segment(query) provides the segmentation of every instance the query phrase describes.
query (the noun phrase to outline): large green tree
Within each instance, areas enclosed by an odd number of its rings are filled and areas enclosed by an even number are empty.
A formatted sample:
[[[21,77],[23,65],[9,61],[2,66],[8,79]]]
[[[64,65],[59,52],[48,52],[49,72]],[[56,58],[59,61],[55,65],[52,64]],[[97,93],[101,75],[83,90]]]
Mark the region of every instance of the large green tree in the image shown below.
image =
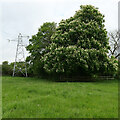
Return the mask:
[[[117,68],[117,61],[113,58],[115,57],[109,58],[108,55],[107,56],[109,48],[110,49],[108,41],[109,39],[107,36],[107,32],[105,28],[104,21],[105,23],[104,17],[105,16],[101,14],[98,9],[91,5],[82,5],[81,7],[80,5],[80,10],[76,11],[75,15],[74,16],[60,22],[55,33],[51,38],[52,38],[52,43],[46,48],[49,52],[43,55],[42,60],[44,64],[44,68],[47,72],[52,73],[69,74],[76,73],[74,74],[89,75],[95,74],[102,75],[112,75],[116,72]]]
[[[30,42],[30,44],[25,48],[29,51],[30,55],[30,56],[26,58],[28,59],[26,59],[28,64],[27,69],[28,67],[28,74],[32,74],[37,75],[37,76],[42,74],[43,72],[44,74],[43,65],[41,62],[41,56],[42,56],[47,52],[46,48],[51,42],[51,37],[54,33],[56,30],[56,23],[52,22],[47,22],[45,23],[38,29],[38,33],[37,34],[32,36],[33,37],[29,40]]]

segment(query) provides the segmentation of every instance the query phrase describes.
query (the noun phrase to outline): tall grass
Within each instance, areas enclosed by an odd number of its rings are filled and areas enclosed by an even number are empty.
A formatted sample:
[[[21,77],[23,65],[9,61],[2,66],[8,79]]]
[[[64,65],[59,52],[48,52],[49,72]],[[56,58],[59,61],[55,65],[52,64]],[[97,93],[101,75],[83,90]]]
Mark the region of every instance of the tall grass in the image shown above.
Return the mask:
[[[52,82],[45,80],[36,78],[8,77],[4,77],[2,78],[3,84],[2,88],[3,94],[2,92],[3,106],[3,118],[117,118],[118,116],[118,81],[116,80],[109,81],[95,82],[63,82]]]

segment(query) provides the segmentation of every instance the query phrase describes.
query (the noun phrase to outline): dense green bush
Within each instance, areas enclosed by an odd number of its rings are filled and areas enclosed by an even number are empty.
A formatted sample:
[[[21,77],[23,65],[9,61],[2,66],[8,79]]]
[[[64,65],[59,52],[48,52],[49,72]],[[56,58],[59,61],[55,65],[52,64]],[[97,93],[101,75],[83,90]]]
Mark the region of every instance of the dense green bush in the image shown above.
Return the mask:
[[[76,11],[75,15],[74,16],[60,22],[55,33],[51,38],[52,39],[52,43],[47,47],[46,48],[48,52],[43,55],[41,59],[44,65],[44,68],[48,73],[53,74],[57,74],[57,73],[61,74],[65,74],[69,75],[73,73],[77,73],[83,75],[91,75],[95,74],[100,75],[115,75],[117,70],[118,65],[117,60],[113,57],[109,58],[107,54],[108,54],[108,51],[110,48],[108,41],[107,32],[103,23],[105,22],[104,17],[98,10],[98,9],[91,5],[82,5],[80,10]]]

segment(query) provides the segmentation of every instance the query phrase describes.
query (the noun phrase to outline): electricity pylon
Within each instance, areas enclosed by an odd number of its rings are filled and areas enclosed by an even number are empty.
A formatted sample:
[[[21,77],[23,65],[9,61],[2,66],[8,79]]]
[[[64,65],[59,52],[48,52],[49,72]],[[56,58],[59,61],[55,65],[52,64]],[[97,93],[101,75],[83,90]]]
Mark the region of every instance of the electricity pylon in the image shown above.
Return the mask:
[[[13,76],[16,76],[14,75],[18,73],[18,72],[22,73],[23,76],[27,77],[27,70],[25,58],[24,52],[24,48],[25,44],[24,46],[22,38],[25,37],[29,38],[29,36],[23,36],[21,35],[23,34],[19,33],[17,42],[17,46],[15,59],[13,71]],[[10,40],[13,41],[17,41],[15,40]]]

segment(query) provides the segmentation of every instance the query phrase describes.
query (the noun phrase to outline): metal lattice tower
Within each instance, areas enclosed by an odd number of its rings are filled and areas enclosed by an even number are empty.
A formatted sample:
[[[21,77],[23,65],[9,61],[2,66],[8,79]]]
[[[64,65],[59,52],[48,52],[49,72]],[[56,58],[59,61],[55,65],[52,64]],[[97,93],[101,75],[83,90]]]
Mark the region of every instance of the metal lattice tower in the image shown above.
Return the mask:
[[[19,72],[23,74],[23,76],[27,77],[27,69],[25,60],[24,49],[25,44],[24,46],[22,38],[25,37],[29,38],[29,36],[23,36],[21,35],[23,34],[19,33],[17,42],[17,46],[15,60],[13,71],[13,76],[15,76],[18,72],[19,74]]]

